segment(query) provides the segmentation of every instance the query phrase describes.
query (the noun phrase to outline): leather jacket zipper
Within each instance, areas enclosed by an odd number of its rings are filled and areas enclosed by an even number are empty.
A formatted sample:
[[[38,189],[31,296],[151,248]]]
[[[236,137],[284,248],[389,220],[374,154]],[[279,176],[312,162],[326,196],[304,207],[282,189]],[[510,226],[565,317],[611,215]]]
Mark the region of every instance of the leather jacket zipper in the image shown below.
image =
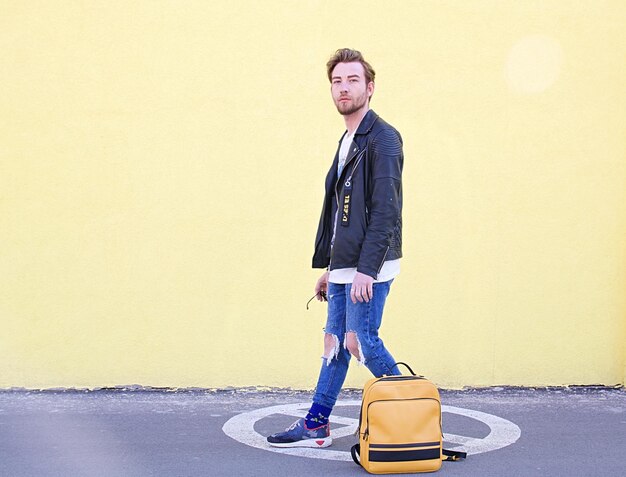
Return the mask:
[[[378,272],[376,273],[380,273],[385,262],[386,257],[388,253],[390,246],[388,245],[384,255],[381,263],[379,267],[378,268]]]
[[[339,177],[336,183],[334,188],[335,196],[337,207],[337,211],[335,215],[333,227],[333,232],[331,240],[331,258],[330,258],[328,270],[332,269],[331,268],[332,258],[332,250],[334,246],[334,242],[336,237],[337,223],[338,216],[340,207],[338,186],[341,181],[341,177]],[[348,187],[350,185],[356,168],[361,161],[366,151],[366,149],[358,153],[356,157],[356,162],[353,167],[348,178],[346,179],[345,183]],[[350,162],[344,165],[344,171],[350,163],[355,161],[354,157]]]

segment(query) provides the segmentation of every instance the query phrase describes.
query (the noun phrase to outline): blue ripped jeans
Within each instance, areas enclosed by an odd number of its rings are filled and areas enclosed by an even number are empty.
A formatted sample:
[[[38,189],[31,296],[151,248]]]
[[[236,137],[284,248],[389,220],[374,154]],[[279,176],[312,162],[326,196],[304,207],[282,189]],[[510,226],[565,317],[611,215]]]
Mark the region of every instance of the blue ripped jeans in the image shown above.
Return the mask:
[[[352,284],[341,284],[329,283],[327,292],[328,302],[328,315],[325,332],[335,337],[335,348],[329,353],[325,353],[313,400],[313,402],[329,408],[333,408],[345,380],[351,355],[345,345],[346,333],[355,331],[359,347],[359,359],[377,378],[386,375],[397,375],[401,374],[395,365],[396,361],[387,350],[378,335],[383,313],[384,305],[393,279],[389,282],[373,283],[373,298],[367,302],[353,304],[350,298],[350,291]]]

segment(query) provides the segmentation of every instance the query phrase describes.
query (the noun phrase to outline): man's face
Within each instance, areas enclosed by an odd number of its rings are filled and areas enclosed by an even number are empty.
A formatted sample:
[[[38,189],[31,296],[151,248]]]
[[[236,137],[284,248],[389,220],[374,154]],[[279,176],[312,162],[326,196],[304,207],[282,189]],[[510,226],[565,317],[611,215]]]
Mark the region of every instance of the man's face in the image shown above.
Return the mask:
[[[369,105],[369,99],[373,93],[374,89],[374,82],[367,83],[363,66],[360,62],[351,62],[349,63],[338,63],[333,70],[331,76],[331,91],[334,102],[340,114],[344,115],[350,115]]]

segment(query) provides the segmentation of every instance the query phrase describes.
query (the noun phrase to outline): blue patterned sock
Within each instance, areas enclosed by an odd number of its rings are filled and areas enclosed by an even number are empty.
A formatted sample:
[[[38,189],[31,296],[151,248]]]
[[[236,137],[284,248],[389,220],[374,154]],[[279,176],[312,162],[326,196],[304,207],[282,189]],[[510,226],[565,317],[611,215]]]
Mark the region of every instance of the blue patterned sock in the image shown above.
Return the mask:
[[[328,423],[328,420],[333,408],[329,408],[316,403],[313,403],[305,418],[306,422],[306,428],[313,429],[319,427]]]

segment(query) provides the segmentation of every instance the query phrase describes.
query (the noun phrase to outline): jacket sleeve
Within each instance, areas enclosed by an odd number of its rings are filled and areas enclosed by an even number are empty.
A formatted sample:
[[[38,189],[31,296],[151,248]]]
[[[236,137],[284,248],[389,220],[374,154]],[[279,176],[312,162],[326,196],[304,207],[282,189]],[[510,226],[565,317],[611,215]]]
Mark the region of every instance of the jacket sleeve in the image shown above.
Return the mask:
[[[403,164],[402,140],[398,132],[391,128],[384,128],[373,140],[371,146],[371,197],[369,215],[369,222],[356,270],[376,279],[388,252],[394,229],[397,225],[401,216],[400,196],[401,192],[401,179]]]

